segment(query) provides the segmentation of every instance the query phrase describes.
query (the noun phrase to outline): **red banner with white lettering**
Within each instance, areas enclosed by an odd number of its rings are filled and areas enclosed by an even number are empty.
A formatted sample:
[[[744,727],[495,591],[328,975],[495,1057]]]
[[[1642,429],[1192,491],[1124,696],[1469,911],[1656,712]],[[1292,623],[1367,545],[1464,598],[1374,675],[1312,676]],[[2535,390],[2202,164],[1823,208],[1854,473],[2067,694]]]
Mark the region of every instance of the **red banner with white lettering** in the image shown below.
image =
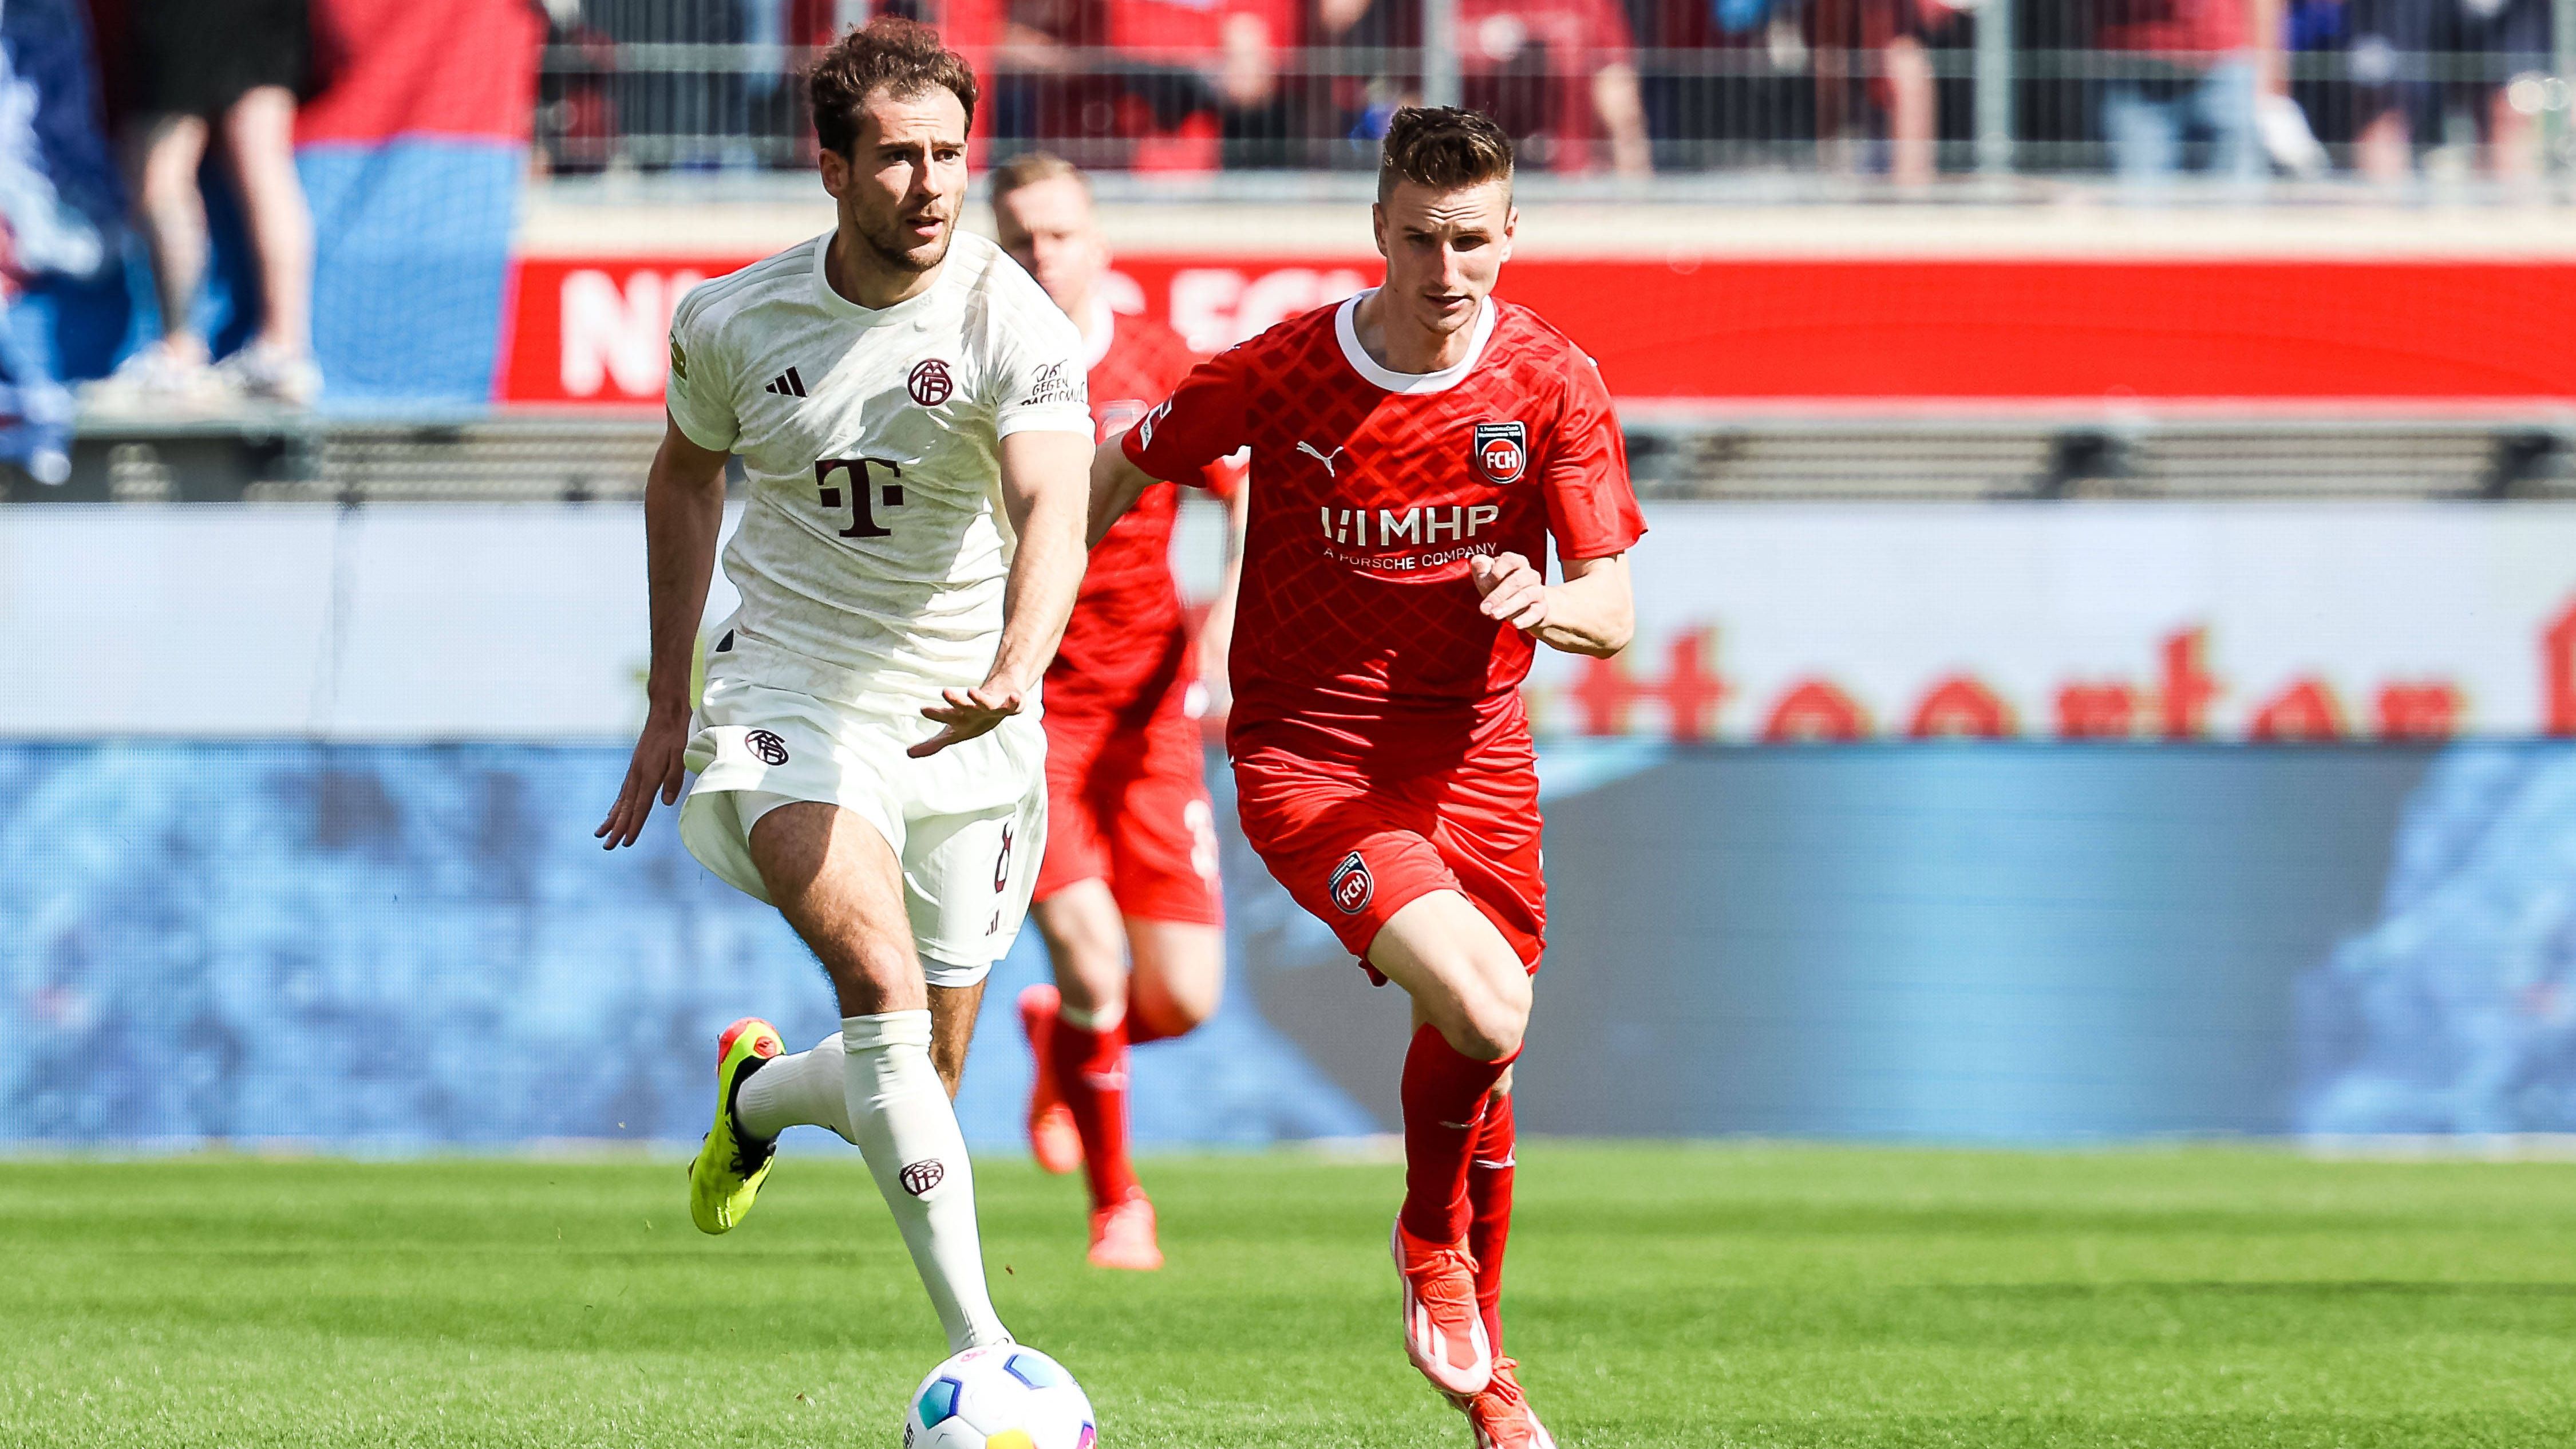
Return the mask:
[[[1620,259],[1532,257],[1509,264],[1501,295],[1531,306],[1591,352],[1622,399],[2000,403],[2208,401],[2475,404],[2576,400],[2576,263],[2514,260]],[[677,255],[607,259],[533,258],[522,261],[499,396],[505,403],[648,406],[660,397],[669,313],[689,287],[757,258]],[[1110,279],[1113,306],[1165,320],[1211,351],[1377,281],[1376,258],[1128,255]]]

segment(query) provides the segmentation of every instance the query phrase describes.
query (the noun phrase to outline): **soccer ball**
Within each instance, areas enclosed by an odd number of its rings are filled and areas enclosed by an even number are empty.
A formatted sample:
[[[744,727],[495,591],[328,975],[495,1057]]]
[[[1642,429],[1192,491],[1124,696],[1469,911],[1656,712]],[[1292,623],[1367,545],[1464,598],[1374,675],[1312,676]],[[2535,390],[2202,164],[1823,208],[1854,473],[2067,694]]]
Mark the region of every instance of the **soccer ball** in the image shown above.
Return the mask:
[[[1093,1413],[1085,1393],[1066,1370],[1046,1354],[1012,1343],[968,1349],[934,1368],[915,1391],[906,1416],[904,1449],[1092,1449],[1098,1439]]]

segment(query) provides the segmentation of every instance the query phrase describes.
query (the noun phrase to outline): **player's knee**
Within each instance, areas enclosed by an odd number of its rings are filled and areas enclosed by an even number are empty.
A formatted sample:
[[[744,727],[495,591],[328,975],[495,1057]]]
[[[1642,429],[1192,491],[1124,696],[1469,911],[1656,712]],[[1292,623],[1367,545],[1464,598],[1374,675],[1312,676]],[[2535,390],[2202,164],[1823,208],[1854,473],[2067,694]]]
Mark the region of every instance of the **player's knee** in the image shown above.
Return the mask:
[[[1512,1056],[1520,1050],[1531,1008],[1532,998],[1527,977],[1516,970],[1488,978],[1482,990],[1474,994],[1468,1004],[1468,1034],[1472,1043],[1460,1046],[1463,1052],[1480,1060],[1501,1060]]]
[[[1196,1028],[1214,1015],[1222,1000],[1222,976],[1212,976],[1203,984],[1193,983],[1187,986],[1174,986],[1162,1007],[1168,1019],[1164,1024],[1167,1034],[1176,1035]]]
[[[1444,1033],[1452,1047],[1470,1059],[1489,1062],[1512,1057],[1519,1049],[1526,1019],[1498,1009],[1471,1008],[1452,1031]]]
[[[1134,1012],[1164,1037],[1180,1036],[1196,1028],[1214,1015],[1222,1000],[1223,976],[1221,961],[1212,951],[1205,960],[1171,960],[1172,953],[1159,953],[1151,961],[1141,952],[1132,987]]]
[[[882,1004],[919,995],[920,968],[917,960],[894,943],[870,938],[844,944],[842,949],[817,952],[844,1005],[856,1003],[869,1012],[893,1009]]]
[[[1520,1048],[1528,1021],[1529,1001],[1525,992],[1516,997],[1508,991],[1478,991],[1462,999],[1455,1023],[1444,1034],[1461,1054],[1480,1061],[1499,1061],[1513,1056]]]

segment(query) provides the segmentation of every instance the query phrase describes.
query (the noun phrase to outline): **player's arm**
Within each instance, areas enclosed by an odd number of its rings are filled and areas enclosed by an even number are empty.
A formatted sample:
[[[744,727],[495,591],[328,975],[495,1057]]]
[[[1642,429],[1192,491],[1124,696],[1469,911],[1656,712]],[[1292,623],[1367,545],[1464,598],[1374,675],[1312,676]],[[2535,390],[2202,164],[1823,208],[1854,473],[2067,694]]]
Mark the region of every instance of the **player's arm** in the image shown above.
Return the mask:
[[[1248,478],[1238,477],[1224,496],[1228,512],[1228,530],[1226,548],[1219,585],[1203,622],[1198,647],[1202,678],[1222,697],[1231,697],[1226,669],[1241,578],[1244,546],[1248,523]]]
[[[1086,546],[1096,546],[1117,520],[1133,507],[1146,489],[1161,480],[1147,472],[1126,454],[1123,433],[1099,444],[1090,461]]]
[[[1132,428],[1102,443],[1092,458],[1088,539],[1095,545],[1154,482],[1178,478],[1206,467],[1249,444],[1240,347],[1195,365],[1170,395]]]
[[[1591,360],[1575,353],[1569,360],[1563,404],[1539,478],[1562,581],[1549,587],[1540,566],[1514,553],[1469,559],[1470,574],[1482,597],[1480,608],[1487,617],[1506,622],[1560,651],[1608,659],[1626,647],[1634,633],[1634,610],[1626,553],[1646,531],[1628,474],[1624,444],[1608,392]]]
[[[666,433],[650,467],[644,495],[650,607],[651,652],[647,686],[648,714],[617,801],[596,833],[607,850],[633,843],[641,834],[657,793],[665,804],[677,803],[684,778],[683,756],[690,733],[692,703],[689,697],[699,625],[703,616],[722,524],[727,453],[700,447],[666,416]]]
[[[1469,559],[1470,574],[1483,596],[1480,610],[1488,617],[1509,623],[1556,650],[1605,658],[1618,654],[1631,641],[1634,630],[1633,600],[1624,552],[1591,559],[1562,559],[1563,581],[1551,587],[1528,560],[1515,552]]]
[[[1087,497],[1085,466],[1090,450],[1089,433],[1026,429],[1003,436],[998,445],[1002,501],[1017,538],[1005,592],[1003,629],[996,658],[984,684],[972,690],[943,690],[943,703],[923,709],[924,716],[943,725],[939,733],[908,750],[913,757],[925,757],[949,746],[987,733],[1018,712],[1055,653],[1078,592],[1087,560],[1083,529]]]

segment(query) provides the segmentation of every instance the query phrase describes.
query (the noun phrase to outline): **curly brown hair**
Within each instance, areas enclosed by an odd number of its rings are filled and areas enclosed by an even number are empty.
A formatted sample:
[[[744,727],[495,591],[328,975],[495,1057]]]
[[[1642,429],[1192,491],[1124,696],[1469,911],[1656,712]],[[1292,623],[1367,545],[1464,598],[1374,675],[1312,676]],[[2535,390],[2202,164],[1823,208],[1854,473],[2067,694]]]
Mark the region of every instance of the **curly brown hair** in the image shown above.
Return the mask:
[[[1508,193],[1513,172],[1513,145],[1507,133],[1492,119],[1476,111],[1453,107],[1408,106],[1395,111],[1383,140],[1378,180],[1378,200],[1386,201],[1400,180],[1446,191],[1502,180]]]
[[[907,99],[939,86],[948,89],[961,101],[971,131],[979,90],[973,71],[961,55],[945,47],[937,31],[925,23],[885,16],[849,32],[817,58],[807,73],[812,118],[818,141],[824,148],[848,157],[856,139],[859,108],[868,95],[881,88],[897,99]]]

